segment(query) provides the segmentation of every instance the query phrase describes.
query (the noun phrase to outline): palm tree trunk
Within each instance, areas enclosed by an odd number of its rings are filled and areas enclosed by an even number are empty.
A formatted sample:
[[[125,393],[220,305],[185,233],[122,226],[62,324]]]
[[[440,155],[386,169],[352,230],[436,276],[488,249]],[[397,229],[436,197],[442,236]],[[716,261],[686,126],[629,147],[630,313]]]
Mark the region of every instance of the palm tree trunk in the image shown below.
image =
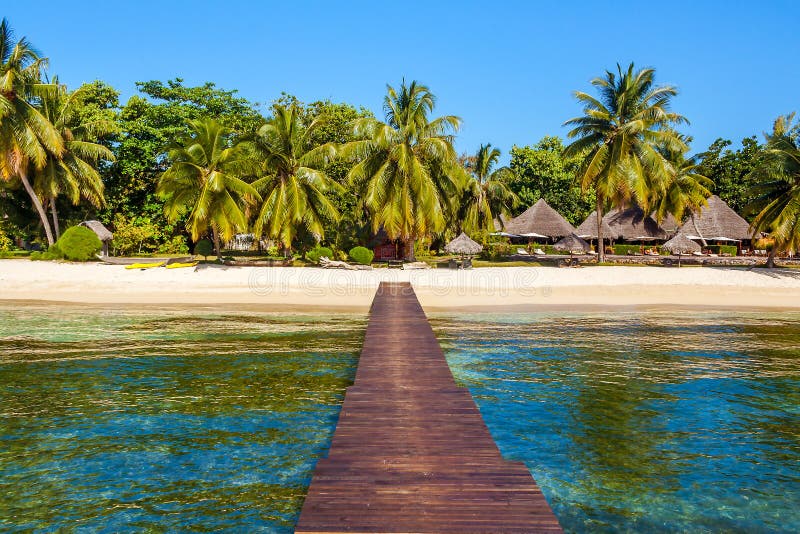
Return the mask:
[[[410,238],[406,240],[403,240],[404,252],[404,260],[412,262],[416,261],[415,254],[415,238]]]
[[[775,268],[775,258],[777,251],[778,246],[777,248],[774,244],[772,248],[773,249],[771,249],[767,259],[766,266],[768,268]]]
[[[49,246],[54,244],[53,234],[45,211],[41,201],[35,192],[28,178],[27,174],[24,170],[20,170],[18,175],[26,191],[30,197],[33,205],[40,217],[46,236]]]
[[[220,238],[217,228],[212,226],[213,239],[214,243],[214,248],[216,252],[217,257],[218,261],[222,259],[221,253]]]
[[[56,200],[54,196],[50,196],[50,202],[51,214],[53,222],[53,229],[55,234],[55,238],[57,241],[60,237],[60,227],[58,217],[56,204]]]
[[[691,217],[693,225],[695,228],[701,241],[703,247],[707,247],[708,245],[701,231],[697,225],[695,219],[695,214],[693,210],[691,213]]]
[[[598,262],[603,263],[605,260],[605,251],[604,242],[602,234],[602,221],[603,217],[602,208],[602,202],[600,196],[597,196],[596,201],[597,230],[598,250]]]

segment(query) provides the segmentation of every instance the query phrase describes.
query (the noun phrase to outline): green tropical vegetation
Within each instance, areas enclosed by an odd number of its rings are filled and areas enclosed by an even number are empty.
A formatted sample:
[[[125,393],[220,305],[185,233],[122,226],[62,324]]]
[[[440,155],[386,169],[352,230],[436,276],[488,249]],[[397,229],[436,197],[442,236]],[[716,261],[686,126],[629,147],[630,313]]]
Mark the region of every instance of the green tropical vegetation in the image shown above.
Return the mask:
[[[754,136],[743,139],[740,147],[721,137],[704,150],[691,151],[692,140],[679,131],[689,121],[671,109],[678,92],[674,86],[656,84],[655,69],[618,66],[591,81],[594,92],[575,92],[583,114],[566,121],[568,143],[555,135],[511,147],[504,166],[500,149],[485,142],[474,154],[458,156],[454,145],[462,122],[456,115],[435,116],[436,99],[431,89],[416,80],[387,86],[381,119],[362,106],[324,100],[306,103],[285,92],[268,105],[252,102],[211,82],[191,87],[180,78],[137,82],[137,93],[121,103],[119,90],[99,80],[69,90],[56,76],[48,77],[46,59],[25,37],[16,39],[7,20],[0,23],[0,251],[7,253],[20,248],[48,251],[60,238],[61,230],[95,218],[114,232],[113,254],[182,254],[194,249],[196,243],[209,238],[217,258],[235,234],[249,234],[249,243],[266,255],[303,253],[310,259],[324,246],[336,257],[362,261],[380,239],[395,241],[406,259],[438,250],[462,230],[485,244],[498,224],[543,198],[575,226],[596,210],[599,221],[607,210],[637,205],[661,220],[671,215],[680,220],[696,215],[711,194],[718,195],[775,243],[771,253],[796,250],[800,240],[796,169],[797,125],[791,116],[780,117],[763,144]],[[498,258],[505,245],[494,241],[489,256]],[[601,256],[606,252],[601,233],[598,250]]]

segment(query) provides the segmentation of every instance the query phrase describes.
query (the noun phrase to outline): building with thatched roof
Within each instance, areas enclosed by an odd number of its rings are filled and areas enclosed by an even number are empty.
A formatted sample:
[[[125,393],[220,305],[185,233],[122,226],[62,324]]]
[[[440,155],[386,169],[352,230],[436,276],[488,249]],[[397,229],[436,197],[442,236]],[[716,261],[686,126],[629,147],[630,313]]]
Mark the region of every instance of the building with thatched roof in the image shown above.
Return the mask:
[[[652,216],[645,214],[641,208],[637,207],[632,207],[624,210],[613,210],[606,214],[603,219],[608,225],[611,231],[610,237],[613,239],[618,239],[630,241],[649,240],[666,240],[671,236],[656,221]]]
[[[510,219],[509,217],[502,213],[493,219],[493,226],[495,231],[500,231],[504,230]]]
[[[573,233],[558,241],[554,246],[554,249],[566,251],[573,253],[589,252],[591,248],[590,244],[574,233]]]
[[[528,234],[539,234],[554,239],[562,238],[573,233],[574,229],[571,224],[554,209],[542,198],[520,215],[507,222],[505,229],[507,232],[519,235]]]
[[[448,243],[445,247],[445,251],[452,254],[467,255],[475,255],[481,252],[483,249],[482,245],[469,238],[463,231],[460,235]]]
[[[595,210],[578,226],[575,232],[576,235],[584,239],[597,239],[597,211]],[[612,230],[604,218],[601,224],[601,230],[604,238],[608,239],[610,238],[614,238]]]
[[[113,239],[113,235],[100,221],[95,220],[81,222],[79,225],[90,229],[95,233],[102,243],[102,256],[106,257],[110,254],[108,253],[109,245]]]
[[[684,254],[689,254],[701,251],[701,246],[687,237],[686,235],[679,231],[675,236],[664,244],[663,248],[669,251],[670,253],[679,255]]]
[[[740,241],[751,240],[753,234],[747,221],[740,216],[720,198],[715,195],[708,199],[707,206],[703,207],[700,212],[687,220],[679,230],[691,238],[706,239],[723,238]]]

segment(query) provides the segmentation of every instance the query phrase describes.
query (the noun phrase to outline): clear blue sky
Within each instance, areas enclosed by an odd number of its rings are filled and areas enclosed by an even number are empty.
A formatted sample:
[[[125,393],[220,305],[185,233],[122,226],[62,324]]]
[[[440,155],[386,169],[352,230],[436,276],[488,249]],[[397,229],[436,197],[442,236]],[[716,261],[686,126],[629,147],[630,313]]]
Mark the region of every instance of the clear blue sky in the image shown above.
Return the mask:
[[[213,80],[220,87],[237,90],[248,99],[268,104],[285,90],[305,101],[328,99],[362,105],[380,115],[385,84],[416,79],[428,85],[439,99],[436,114],[457,114],[465,121],[456,147],[472,153],[482,142],[491,142],[506,154],[512,145],[532,144],[544,135],[566,135],[562,122],[581,113],[571,92],[590,89],[589,80],[620,63],[656,67],[657,82],[677,85],[680,91],[673,107],[692,122],[685,130],[695,137],[694,151],[703,151],[717,136],[735,140],[769,130],[776,115],[800,110],[800,37],[800,1],[784,1],[558,2],[448,2],[444,1],[412,2],[204,1],[139,0],[127,2],[53,2],[51,6],[13,1],[2,8],[18,36],[26,35],[51,61],[51,72],[72,87],[99,78],[121,91],[124,100],[135,92],[134,81],[183,77],[189,85]]]

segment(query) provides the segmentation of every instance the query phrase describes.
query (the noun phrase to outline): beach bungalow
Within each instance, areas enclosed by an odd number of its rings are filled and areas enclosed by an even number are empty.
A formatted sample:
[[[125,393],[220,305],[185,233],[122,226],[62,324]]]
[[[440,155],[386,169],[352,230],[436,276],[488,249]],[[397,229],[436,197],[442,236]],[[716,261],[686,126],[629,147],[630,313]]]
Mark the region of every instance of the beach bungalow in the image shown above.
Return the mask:
[[[597,213],[595,209],[577,228],[575,234],[583,239],[594,240],[598,239],[597,232]],[[601,223],[601,228],[604,239],[614,239],[613,231],[604,217]]]
[[[650,215],[646,215],[640,207],[632,207],[622,210],[612,210],[604,216],[603,221],[607,224],[611,231],[610,236],[615,239],[633,242],[648,241],[666,241],[671,235]],[[672,226],[678,226],[674,223],[671,223]]]
[[[102,244],[102,257],[109,257],[109,245],[113,239],[113,234],[100,222],[96,220],[91,220],[82,222],[78,225],[88,228],[94,232],[100,240]]]
[[[512,219],[506,223],[505,231],[514,234],[525,237],[527,235],[536,236],[534,235],[544,236],[554,241],[566,236],[571,235],[575,230],[569,222],[565,219],[542,198],[520,215]]]
[[[740,246],[743,242],[749,243],[753,236],[749,223],[740,216],[719,197],[715,195],[708,199],[708,204],[684,223],[680,230],[684,234],[691,239],[704,241],[737,242]]]

